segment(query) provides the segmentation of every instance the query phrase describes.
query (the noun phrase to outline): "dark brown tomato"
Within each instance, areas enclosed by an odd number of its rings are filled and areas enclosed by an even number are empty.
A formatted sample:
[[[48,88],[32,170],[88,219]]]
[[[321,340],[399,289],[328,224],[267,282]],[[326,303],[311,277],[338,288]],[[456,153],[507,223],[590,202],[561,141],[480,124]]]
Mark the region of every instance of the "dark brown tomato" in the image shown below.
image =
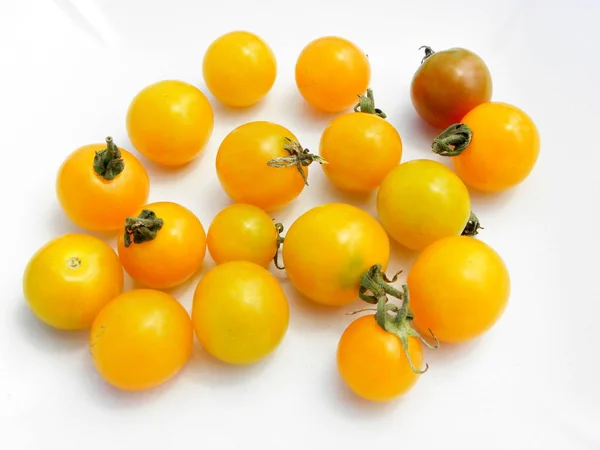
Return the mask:
[[[471,51],[461,48],[454,48],[434,53],[429,47],[425,47],[426,55],[421,65],[414,75],[411,86],[411,100],[417,112],[422,119],[435,127],[444,129],[453,124],[458,122],[472,109],[482,103],[490,101],[492,94],[492,79],[488,68],[482,59]]]

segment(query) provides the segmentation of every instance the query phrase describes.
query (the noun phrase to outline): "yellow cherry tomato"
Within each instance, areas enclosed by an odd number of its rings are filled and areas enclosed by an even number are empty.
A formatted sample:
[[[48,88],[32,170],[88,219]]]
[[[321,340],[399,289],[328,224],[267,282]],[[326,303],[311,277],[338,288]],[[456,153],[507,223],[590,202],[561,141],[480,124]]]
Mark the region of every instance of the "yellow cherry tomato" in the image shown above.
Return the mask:
[[[147,205],[133,217],[127,218],[124,232],[118,239],[118,254],[124,269],[135,280],[153,289],[165,289],[184,283],[199,270],[204,260],[206,249],[206,234],[200,221],[189,209],[172,202],[158,202]]]
[[[234,31],[221,36],[212,43],[205,54],[203,62],[203,76],[209,90],[220,101],[229,106],[236,107],[246,107],[254,104],[261,100],[270,90],[276,80],[277,66],[275,57],[270,47],[259,37],[252,33],[244,31]]]
[[[355,394],[368,400],[381,402],[390,400],[409,391],[418,382],[419,374],[413,370],[404,352],[402,343],[399,337],[383,329],[377,322],[374,315],[366,315],[355,320],[344,332],[338,344],[337,357],[338,370],[343,380]],[[420,343],[417,338],[410,336],[407,339],[407,350],[412,362],[417,369],[423,365],[423,356]]]
[[[304,295],[315,302],[326,305],[342,305],[350,303],[357,299],[362,276],[375,264],[379,264],[386,270],[390,253],[389,239],[380,224],[369,214],[353,206],[341,203],[329,203],[311,209],[300,216],[291,226],[285,237],[282,254],[287,275],[294,286]]]
[[[174,80],[167,80],[158,82],[147,87],[137,94],[130,104],[127,115],[127,129],[129,137],[135,148],[149,159],[159,164],[169,166],[177,166],[185,164],[194,159],[202,150],[212,134],[214,125],[213,110],[205,95],[197,88],[185,82]]]
[[[386,231],[400,244],[412,250],[419,251],[435,241],[448,236],[461,235],[471,217],[470,212],[471,205],[469,193],[465,185],[449,168],[438,162],[430,160],[412,160],[399,165],[388,174],[380,186],[377,197],[377,209],[379,218]]]
[[[83,329],[89,327],[98,313],[104,305],[120,294],[123,288],[123,272],[117,256],[113,249],[98,238],[81,234],[66,234],[47,243],[32,256],[25,270],[23,278],[23,292],[28,305],[40,320],[55,328],[65,330]]]
[[[510,278],[506,267],[500,256],[488,245],[474,238],[463,236],[454,236],[437,241],[425,249],[419,256],[408,274],[407,281],[411,295],[411,308],[414,315],[414,324],[421,330],[431,329],[440,341],[455,343],[471,340],[482,334],[495,324],[502,314],[507,304],[510,292]]]
[[[280,224],[274,224],[268,214],[256,206],[238,203],[228,206],[219,212],[212,221],[207,234],[207,247],[214,261],[218,264],[230,261],[250,261],[265,267],[274,260],[281,238],[279,237],[278,226],[282,232],[283,228]]]
[[[166,293],[149,289],[137,289],[122,294],[106,305],[98,315],[90,331],[90,352],[95,366],[100,375],[112,386],[127,391],[141,391],[156,387],[168,381],[180,371],[190,357],[193,343],[193,331],[190,316],[177,300]]]
[[[244,124],[230,132],[222,142],[217,152],[216,163],[217,175],[224,190],[235,202],[251,204],[267,211],[278,210],[293,200],[303,191],[308,173],[307,165],[314,161],[321,162],[320,158],[305,151],[299,144],[297,139],[289,130],[278,124],[261,121]]]
[[[451,126],[434,141],[433,150],[437,153],[451,157],[456,172],[466,185],[483,192],[500,192],[516,186],[525,180],[533,169],[539,156],[540,140],[536,125],[527,114],[513,105],[497,102],[487,102],[476,107],[466,114],[459,124]],[[456,137],[462,138],[457,144]]]
[[[334,119],[325,129],[321,137],[319,154],[328,162],[323,167],[325,174],[334,185],[343,190],[354,192],[369,192],[378,187],[385,177],[400,161],[402,154],[402,142],[399,134],[393,126],[384,119],[385,115],[374,107],[372,91],[368,89],[368,96],[361,96],[361,107],[360,112],[348,113]]]
[[[145,169],[136,157],[124,149],[117,147],[109,136],[104,144],[92,144],[81,147],[68,156],[59,169],[56,182],[56,188],[58,200],[64,212],[70,220],[79,226],[88,230],[101,231],[117,230],[122,226],[126,217],[132,214],[146,203],[149,193],[149,178]]]
[[[217,266],[208,271],[198,284],[194,296],[192,314],[192,320],[195,333],[202,346],[209,354],[222,361],[233,364],[249,364],[259,361],[275,350],[285,335],[289,319],[289,308],[284,292],[275,278],[264,268],[248,261],[232,261]]]
[[[295,69],[296,84],[301,94],[307,102],[318,109],[328,112],[339,112],[349,109],[356,103],[358,95],[365,92],[369,85],[371,73],[369,60],[365,54],[353,43],[343,38],[334,36],[327,36],[312,41],[304,48],[298,58]]]

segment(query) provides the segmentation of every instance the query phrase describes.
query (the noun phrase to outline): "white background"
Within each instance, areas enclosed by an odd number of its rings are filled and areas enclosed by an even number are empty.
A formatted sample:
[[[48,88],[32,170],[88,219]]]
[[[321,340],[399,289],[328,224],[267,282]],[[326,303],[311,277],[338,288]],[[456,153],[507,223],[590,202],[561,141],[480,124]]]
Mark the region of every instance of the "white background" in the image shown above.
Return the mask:
[[[0,5],[0,196],[2,200],[0,263],[0,449],[178,449],[360,449],[368,448],[475,449],[600,449],[600,376],[596,326],[600,313],[598,216],[600,149],[596,135],[600,122],[600,65],[598,58],[600,4],[597,0],[411,1],[239,0],[235,1],[63,0],[1,0]],[[340,335],[351,319],[343,313],[359,307],[358,303],[341,310],[316,308],[294,293],[284,274],[278,274],[292,304],[289,331],[279,350],[262,363],[248,368],[229,367],[213,361],[196,345],[193,357],[181,375],[163,387],[142,394],[125,394],[108,387],[95,373],[87,351],[87,332],[58,333],[39,323],[25,305],[21,290],[22,269],[34,251],[56,235],[79,230],[63,217],[54,194],[55,173],[63,159],[77,147],[112,136],[118,145],[133,150],[125,132],[125,112],[132,97],[145,85],[169,77],[191,82],[206,92],[201,73],[203,52],[214,38],[235,28],[258,32],[273,48],[279,64],[278,80],[265,101],[249,110],[229,111],[211,98],[216,117],[215,132],[201,156],[184,170],[164,170],[143,159],[151,175],[151,201],[173,200],[193,209],[205,226],[228,201],[215,178],[214,161],[218,144],[233,127],[257,119],[276,121],[291,129],[306,147],[317,149],[321,131],[332,117],[313,113],[305,106],[294,85],[293,69],[298,53],[312,38],[335,33],[353,40],[369,55],[376,98],[404,139],[404,160],[432,156],[428,145],[435,132],[419,121],[408,98],[411,78],[421,59],[420,45],[429,45],[438,50],[454,46],[467,47],[481,55],[489,65],[494,80],[494,99],[513,103],[528,112],[539,126],[543,149],[531,178],[509,193],[493,196],[473,195],[474,207],[486,228],[480,236],[503,256],[513,277],[510,305],[496,327],[476,342],[425,353],[431,369],[407,396],[388,404],[370,404],[353,397],[338,379],[334,352]],[[374,213],[373,197],[358,200],[333,190],[316,166],[310,172],[310,185],[297,201],[274,217],[288,224],[308,207],[331,200],[348,201]],[[197,278],[171,292],[189,309]],[[391,269],[408,269],[414,256],[397,248]]]

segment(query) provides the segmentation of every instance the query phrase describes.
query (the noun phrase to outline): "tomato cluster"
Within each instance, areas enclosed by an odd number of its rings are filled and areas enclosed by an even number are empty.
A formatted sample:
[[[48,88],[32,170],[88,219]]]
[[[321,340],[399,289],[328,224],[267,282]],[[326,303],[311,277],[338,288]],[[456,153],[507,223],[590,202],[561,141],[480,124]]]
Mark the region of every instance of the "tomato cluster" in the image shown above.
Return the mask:
[[[479,337],[500,319],[510,295],[510,277],[502,258],[489,246],[476,238],[480,222],[471,209],[469,188],[494,193],[519,185],[530,174],[539,153],[539,137],[533,121],[515,106],[491,101],[493,79],[481,57],[461,47],[434,53],[428,46],[412,81],[411,96],[416,112],[432,126],[444,129],[432,143],[432,152],[452,158],[454,171],[438,161],[423,159],[404,161],[401,135],[374,102],[369,59],[357,45],[341,37],[328,36],[309,43],[297,58],[295,74],[298,91],[313,108],[339,113],[323,131],[317,156],[308,151],[290,130],[273,122],[257,121],[238,126],[221,141],[216,158],[216,176],[233,203],[220,211],[207,229],[190,209],[173,202],[148,202],[151,180],[139,159],[107,137],[105,143],[82,146],[67,157],[57,173],[56,194],[66,216],[84,230],[116,232],[116,253],[108,243],[84,233],[62,235],[43,246],[31,257],[23,277],[24,298],[40,320],[60,330],[89,329],[89,351],[99,374],[111,385],[124,390],[146,390],[175,377],[190,358],[195,336],[207,353],[229,364],[252,364],[276,350],[288,330],[289,300],[268,265],[284,269],[291,284],[310,301],[329,306],[347,305],[359,299],[373,306],[373,312],[352,321],[340,338],[336,357],[340,376],[355,394],[373,401],[387,401],[410,390],[429,366],[424,362],[423,347],[437,348],[440,342],[460,343]],[[197,157],[211,137],[215,121],[211,103],[199,89],[181,80],[164,80],[144,88],[132,99],[125,121],[130,141],[138,152],[161,166],[182,166]],[[206,87],[218,101],[235,108],[255,105],[272,89],[278,69],[273,52],[261,38],[249,32],[232,32],[218,38],[207,49],[202,66]],[[316,161],[336,188],[352,192],[377,192],[377,218],[354,206],[340,202],[319,205],[301,214],[282,237],[284,228],[269,215],[295,200],[308,184],[309,166]],[[390,237],[406,248],[419,253],[404,285],[394,286],[398,276],[386,277],[391,250]],[[205,273],[196,286],[191,314],[172,296],[162,291],[187,282],[203,265],[207,248],[216,265]],[[124,270],[140,287],[123,293]]]

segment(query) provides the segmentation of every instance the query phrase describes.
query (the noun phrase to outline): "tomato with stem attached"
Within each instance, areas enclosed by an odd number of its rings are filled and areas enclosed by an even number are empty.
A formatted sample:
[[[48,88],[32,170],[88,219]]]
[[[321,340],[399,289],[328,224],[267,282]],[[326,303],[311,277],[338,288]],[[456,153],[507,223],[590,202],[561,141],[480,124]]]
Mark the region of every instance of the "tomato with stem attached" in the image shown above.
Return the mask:
[[[238,203],[229,206],[220,211],[214,218],[208,230],[207,237],[207,246],[210,254],[215,262],[219,264],[230,261],[250,261],[265,267],[272,261],[278,264],[276,256],[283,239],[280,234],[283,230],[283,225],[274,223],[267,213],[256,206]]]
[[[206,96],[196,87],[179,80],[165,80],[147,86],[134,97],[128,109],[126,122],[128,135],[135,148],[146,157],[158,164],[169,166],[180,166],[188,163],[198,156],[205,146],[213,132],[214,122],[213,110]]]
[[[300,145],[297,138],[286,127],[270,122],[258,121],[244,124],[231,131],[222,142],[217,152],[216,163],[217,174],[224,191],[237,203],[247,203],[268,211],[280,209],[296,198],[307,184],[308,166],[314,161],[324,163],[323,159],[311,153]]]
[[[202,266],[206,250],[206,234],[200,221],[189,209],[172,202],[159,202],[146,205],[137,215],[127,218],[123,233],[118,240],[118,252],[121,263],[128,274],[136,281],[154,289],[164,289],[173,287],[183,283],[193,276]]]
[[[410,300],[407,285],[403,286],[401,291],[390,285],[397,280],[397,274],[390,281],[381,270],[381,266],[375,265],[363,276],[359,293],[362,300],[376,306],[376,313],[358,318],[347,327],[339,340],[337,354],[337,365],[340,376],[352,391],[360,397],[373,401],[388,401],[409,391],[416,384],[420,375],[427,371],[428,365],[423,366],[422,344],[432,349],[436,349],[439,343],[431,331],[434,343],[427,342],[412,326],[413,314],[409,308]],[[395,297],[403,302],[400,307],[388,301],[388,296]]]
[[[386,231],[400,244],[414,251],[420,251],[432,242],[445,237],[469,232],[477,234],[478,222],[475,227],[467,227],[470,220],[477,220],[470,212],[471,204],[467,188],[457,175],[444,165],[436,161],[421,159],[402,163],[391,171],[382,182],[377,195],[377,209],[379,218]]]
[[[278,347],[287,330],[289,319],[289,307],[284,293],[276,278],[263,267],[249,261],[230,261],[215,267],[208,271],[198,284],[194,294],[192,320],[196,335],[203,348],[214,357],[224,362],[232,364],[252,364],[264,358]]]
[[[309,43],[302,51],[297,60],[295,68],[295,77],[297,86],[304,99],[315,108],[328,112],[340,112],[351,108],[355,103],[358,95],[365,92],[369,85],[371,73],[370,64],[367,56],[353,43],[341,37],[333,36],[325,36],[317,39]]]
[[[66,216],[77,225],[87,230],[98,231],[110,231],[119,229],[127,216],[132,214],[146,203],[149,193],[149,177],[144,167],[134,155],[116,145],[110,137],[106,137],[106,144],[92,144],[81,147],[69,155],[58,171],[56,182],[56,190],[59,203]]]
[[[500,192],[519,185],[527,178],[533,169],[539,156],[540,140],[536,125],[526,113],[513,105],[499,102],[490,102],[479,105],[471,111],[458,123],[450,126],[433,141],[432,148],[435,154],[452,157],[452,162],[456,172],[466,185],[482,192]]]
[[[435,52],[429,47],[425,47],[425,55],[420,66],[413,76],[411,87],[411,98],[413,105],[420,117],[431,125],[438,128],[445,128],[457,122],[471,110],[482,103],[490,101],[493,90],[492,80],[489,69],[483,60],[476,54],[469,50],[462,48],[451,48],[443,51]]]
[[[277,66],[275,57],[270,47],[258,35],[245,31],[234,31],[221,36],[211,43],[206,52],[203,61],[203,77],[210,92],[221,102],[232,107],[245,107],[253,105],[262,99],[270,90],[276,80]]]
[[[505,263],[495,250],[479,240],[464,236],[456,236],[439,240],[428,247],[420,254],[409,272],[407,279],[412,301],[411,308],[414,314],[414,322],[418,329],[431,329],[442,342],[458,343],[471,340],[483,334],[497,322],[503,313],[507,304],[510,292],[510,278]]]
[[[336,118],[325,128],[320,141],[320,156],[324,158],[328,164],[323,166],[324,173],[335,186],[342,190],[354,192],[368,192],[377,188],[385,177],[400,161],[402,154],[402,142],[399,134],[393,126],[385,120],[386,114],[375,107],[372,89],[367,89],[367,95],[359,95],[359,102],[355,108],[355,112],[342,115]]]
[[[329,203],[312,208],[296,219],[289,228],[283,244],[282,256],[286,272],[293,286],[312,301],[325,305],[337,306],[351,303],[357,299],[361,277],[373,264],[379,264],[386,268],[390,254],[389,240],[384,230],[375,218],[358,208],[344,203]]]
[[[28,305],[39,319],[52,327],[63,330],[75,330],[89,327],[102,307],[122,292],[123,286],[123,270],[115,251],[102,240],[88,235],[78,234],[66,234],[45,244],[30,258],[23,275],[23,293]]]
[[[122,294],[106,305],[97,316],[90,331],[90,351],[95,367],[104,380],[116,388],[128,391],[141,391],[156,387],[170,380],[184,367],[191,355],[193,340],[193,330],[189,314],[177,300],[167,293],[149,289],[135,289]]]

